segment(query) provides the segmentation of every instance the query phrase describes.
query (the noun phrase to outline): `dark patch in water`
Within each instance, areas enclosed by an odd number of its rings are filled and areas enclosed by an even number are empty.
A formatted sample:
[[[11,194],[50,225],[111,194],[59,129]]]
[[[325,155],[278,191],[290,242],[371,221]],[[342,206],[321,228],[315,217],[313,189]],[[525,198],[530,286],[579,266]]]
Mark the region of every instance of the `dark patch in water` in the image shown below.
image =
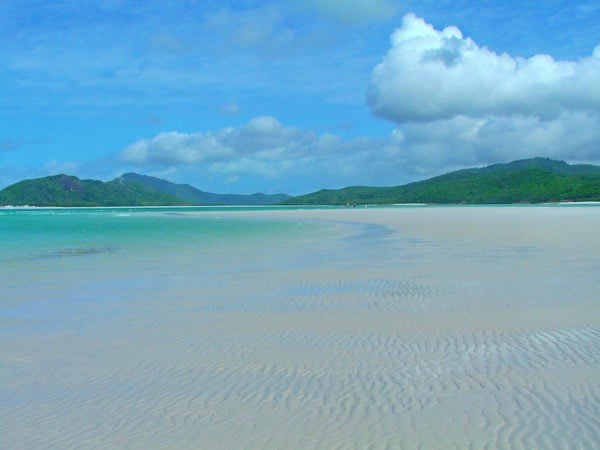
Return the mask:
[[[176,212],[164,212],[163,215],[166,216],[177,216],[182,217],[194,217],[193,215],[184,213]]]
[[[94,247],[86,246],[84,247],[75,247],[63,248],[47,252],[42,253],[34,256],[30,259],[62,258],[65,257],[77,256],[81,256],[93,254],[98,254],[111,252],[113,250],[109,247]]]

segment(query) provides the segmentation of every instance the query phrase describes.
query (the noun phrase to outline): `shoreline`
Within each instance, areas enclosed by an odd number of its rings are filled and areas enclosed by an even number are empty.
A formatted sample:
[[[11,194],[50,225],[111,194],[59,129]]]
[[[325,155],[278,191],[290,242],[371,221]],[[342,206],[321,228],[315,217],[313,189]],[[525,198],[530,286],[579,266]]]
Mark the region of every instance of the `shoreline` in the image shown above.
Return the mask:
[[[315,205],[311,204],[303,205],[163,205],[141,206],[39,206],[21,205],[17,206],[9,205],[0,206],[0,210],[33,210],[64,209],[183,209],[187,208],[210,209],[218,208],[231,209],[237,208],[258,209],[289,209],[293,210],[300,209],[343,209],[348,210],[369,208],[382,209],[398,207],[525,207],[548,206],[575,206],[579,205],[600,206],[600,201],[588,201],[574,202],[561,201],[557,202],[525,203],[504,203],[500,204],[492,203],[404,203],[382,204],[357,204],[353,207],[349,207],[341,204],[329,204]]]

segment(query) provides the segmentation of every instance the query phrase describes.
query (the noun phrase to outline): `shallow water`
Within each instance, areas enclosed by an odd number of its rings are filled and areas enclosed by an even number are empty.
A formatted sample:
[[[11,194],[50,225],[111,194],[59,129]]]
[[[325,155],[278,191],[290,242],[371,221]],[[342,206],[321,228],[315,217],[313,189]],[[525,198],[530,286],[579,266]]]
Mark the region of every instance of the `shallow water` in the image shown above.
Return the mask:
[[[260,209],[236,210],[176,209],[0,211],[0,364],[0,448],[429,448],[502,447],[525,448],[596,448],[600,446],[600,237],[600,207],[406,207],[368,210]]]

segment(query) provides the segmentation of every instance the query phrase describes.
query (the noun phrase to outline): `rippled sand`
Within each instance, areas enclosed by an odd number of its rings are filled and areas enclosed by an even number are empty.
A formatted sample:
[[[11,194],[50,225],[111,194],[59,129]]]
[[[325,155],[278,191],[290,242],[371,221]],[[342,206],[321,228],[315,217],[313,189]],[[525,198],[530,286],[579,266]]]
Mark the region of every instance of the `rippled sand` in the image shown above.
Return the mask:
[[[328,448],[600,448],[600,207],[484,207],[416,208],[305,211],[231,212],[230,217],[279,219],[300,222],[331,223],[322,232],[256,247],[226,248],[194,257],[158,254],[167,264],[134,265],[112,252],[65,257],[59,272],[55,257],[40,261],[40,280],[50,273],[59,278],[41,294],[34,280],[4,279],[0,292],[15,297],[35,297],[38,306],[25,317],[4,318],[1,326],[0,448]],[[80,258],[104,258],[93,274],[85,270]]]

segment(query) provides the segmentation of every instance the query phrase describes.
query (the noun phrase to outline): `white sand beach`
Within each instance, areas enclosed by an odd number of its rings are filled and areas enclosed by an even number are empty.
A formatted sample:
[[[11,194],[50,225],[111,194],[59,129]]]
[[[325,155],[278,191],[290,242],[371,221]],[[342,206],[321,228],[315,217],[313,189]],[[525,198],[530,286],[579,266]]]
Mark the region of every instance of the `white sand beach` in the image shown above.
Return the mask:
[[[276,221],[314,227],[314,231],[280,233],[249,244],[224,244],[206,250],[157,248],[150,254],[122,256],[118,251],[28,262],[31,272],[24,275],[16,264],[0,270],[2,296],[31,306],[1,316],[0,447],[8,449],[57,448],[347,449],[448,448],[600,448],[600,208],[596,207],[420,207],[313,210],[182,212],[187,216]]]

